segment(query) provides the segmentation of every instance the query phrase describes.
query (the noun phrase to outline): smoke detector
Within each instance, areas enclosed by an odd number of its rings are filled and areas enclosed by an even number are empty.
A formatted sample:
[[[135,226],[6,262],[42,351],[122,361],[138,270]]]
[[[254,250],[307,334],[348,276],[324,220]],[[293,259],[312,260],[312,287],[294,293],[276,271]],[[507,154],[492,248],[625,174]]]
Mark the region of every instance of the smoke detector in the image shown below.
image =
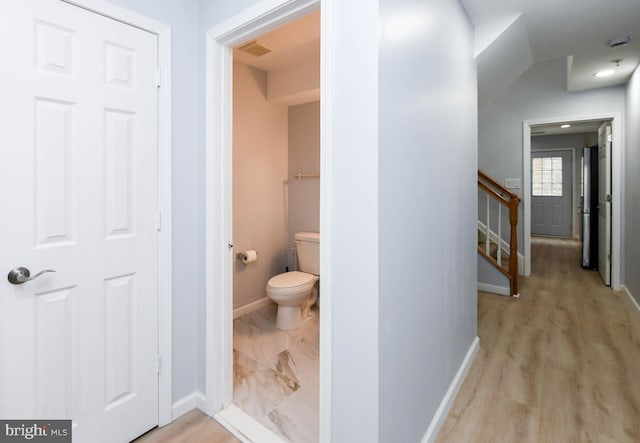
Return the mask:
[[[612,39],[607,42],[608,47],[612,48],[616,48],[623,47],[629,44],[633,38],[631,35],[627,35],[629,36],[623,36],[617,37]]]
[[[264,45],[260,43],[256,40],[254,40],[240,47],[239,46],[239,50],[245,52],[254,56],[259,57],[272,52],[272,50]]]

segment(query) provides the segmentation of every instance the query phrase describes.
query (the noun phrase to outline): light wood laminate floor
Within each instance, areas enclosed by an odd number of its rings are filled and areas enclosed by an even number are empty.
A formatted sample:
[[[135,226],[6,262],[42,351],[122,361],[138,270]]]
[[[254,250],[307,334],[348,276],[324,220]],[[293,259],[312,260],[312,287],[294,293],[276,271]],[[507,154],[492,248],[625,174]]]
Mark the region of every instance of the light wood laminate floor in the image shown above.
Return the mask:
[[[480,293],[478,306],[480,350],[441,430],[437,442],[550,442],[640,442],[640,314],[625,295],[604,286],[597,272],[583,270],[580,266],[580,242],[534,237],[532,241],[532,276],[522,280],[520,299]]]
[[[240,441],[236,438],[217,422],[200,411],[196,409],[184,415],[170,424],[162,428],[157,428],[150,431],[134,441],[136,443],[236,443]]]

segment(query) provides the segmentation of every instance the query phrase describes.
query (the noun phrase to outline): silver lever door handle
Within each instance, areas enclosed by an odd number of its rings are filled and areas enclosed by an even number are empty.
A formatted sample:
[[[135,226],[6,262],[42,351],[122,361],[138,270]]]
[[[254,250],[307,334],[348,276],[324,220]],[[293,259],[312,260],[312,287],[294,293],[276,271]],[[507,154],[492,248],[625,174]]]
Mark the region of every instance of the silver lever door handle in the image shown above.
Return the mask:
[[[54,272],[57,271],[49,269],[41,271],[33,276],[31,276],[28,268],[22,267],[16,267],[10,271],[7,277],[9,282],[15,285],[23,284],[28,281],[33,280],[45,273]]]

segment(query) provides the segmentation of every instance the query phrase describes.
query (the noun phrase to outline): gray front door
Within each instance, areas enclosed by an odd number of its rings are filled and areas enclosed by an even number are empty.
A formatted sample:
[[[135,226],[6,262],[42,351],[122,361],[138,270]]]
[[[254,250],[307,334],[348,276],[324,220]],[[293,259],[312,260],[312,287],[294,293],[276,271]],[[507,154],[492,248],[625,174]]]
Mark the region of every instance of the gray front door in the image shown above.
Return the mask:
[[[531,230],[532,234],[563,237],[572,237],[572,150],[560,150],[558,151],[546,151],[532,152],[531,156],[532,198],[532,217]]]

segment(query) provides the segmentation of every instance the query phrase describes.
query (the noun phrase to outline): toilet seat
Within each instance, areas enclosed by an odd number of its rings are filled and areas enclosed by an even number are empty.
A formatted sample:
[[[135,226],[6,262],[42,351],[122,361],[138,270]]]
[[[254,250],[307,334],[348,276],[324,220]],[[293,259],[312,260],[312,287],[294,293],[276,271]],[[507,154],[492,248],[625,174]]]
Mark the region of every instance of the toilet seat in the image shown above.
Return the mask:
[[[267,286],[268,290],[284,295],[288,293],[297,293],[312,288],[319,277],[308,273],[297,271],[293,271],[280,274],[273,277],[269,280]]]

